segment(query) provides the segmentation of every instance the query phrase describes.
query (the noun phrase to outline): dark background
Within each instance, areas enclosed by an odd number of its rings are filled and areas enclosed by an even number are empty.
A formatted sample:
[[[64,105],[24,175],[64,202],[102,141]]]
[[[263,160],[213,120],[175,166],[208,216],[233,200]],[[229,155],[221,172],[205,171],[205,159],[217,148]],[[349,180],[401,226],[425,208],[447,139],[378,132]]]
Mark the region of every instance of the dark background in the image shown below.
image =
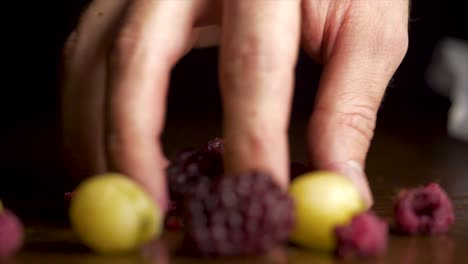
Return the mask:
[[[4,10],[6,20],[2,38],[2,61],[3,65],[0,113],[2,127],[0,131],[0,197],[48,197],[61,195],[65,188],[65,172],[63,168],[60,153],[60,135],[57,123],[58,105],[58,89],[60,53],[64,39],[72,29],[85,0],[74,4],[67,3],[73,1],[45,0],[41,1],[23,0],[10,2]],[[384,100],[380,114],[378,127],[397,126],[405,120],[417,119],[444,120],[449,106],[449,102],[429,89],[424,79],[425,72],[436,45],[441,38],[448,36],[467,39],[466,22],[462,1],[414,0],[410,26],[410,44],[407,56],[396,74]],[[220,110],[219,95],[217,89],[217,49],[210,49],[191,53],[179,63],[173,72],[168,108],[168,120],[190,114],[203,118],[207,116],[219,118]],[[316,85],[321,67],[302,54],[297,69],[297,84],[293,110],[293,120],[306,118],[310,112]]]

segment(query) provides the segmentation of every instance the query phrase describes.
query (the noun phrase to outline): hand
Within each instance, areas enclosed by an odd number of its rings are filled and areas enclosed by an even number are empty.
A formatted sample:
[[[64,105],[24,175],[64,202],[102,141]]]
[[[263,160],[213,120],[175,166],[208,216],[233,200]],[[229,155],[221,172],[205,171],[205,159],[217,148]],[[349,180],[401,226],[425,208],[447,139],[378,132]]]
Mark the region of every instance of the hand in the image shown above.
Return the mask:
[[[87,10],[76,31],[69,39],[65,52],[65,78],[63,98],[63,119],[65,144],[79,175],[89,175],[110,170],[123,172],[141,183],[153,196],[157,203],[167,207],[167,193],[164,173],[165,161],[159,142],[163,124],[168,76],[173,65],[197,43],[203,43],[206,37],[197,37],[197,33],[203,33],[199,26],[222,23],[220,71],[224,112],[224,136],[226,144],[226,169],[232,172],[256,169],[270,171],[281,185],[286,187],[288,183],[287,132],[296,58],[301,34],[305,46],[313,56],[324,63],[325,69],[317,104],[308,133],[311,158],[319,168],[338,170],[353,179],[370,202],[370,194],[363,170],[364,160],[372,135],[377,109],[388,81],[402,59],[406,50],[408,1],[336,1],[312,0],[301,2],[297,0],[249,0],[227,1],[220,7],[220,1],[121,0],[117,1],[95,0]],[[301,12],[303,21],[302,35],[300,25]]]

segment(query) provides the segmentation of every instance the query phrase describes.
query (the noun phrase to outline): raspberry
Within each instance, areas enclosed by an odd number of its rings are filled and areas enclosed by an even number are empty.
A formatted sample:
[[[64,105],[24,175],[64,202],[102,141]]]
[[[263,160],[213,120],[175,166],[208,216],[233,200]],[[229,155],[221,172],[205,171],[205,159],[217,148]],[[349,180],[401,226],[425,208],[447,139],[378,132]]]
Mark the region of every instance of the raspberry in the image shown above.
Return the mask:
[[[454,223],[455,217],[452,202],[444,190],[436,183],[431,183],[423,186],[407,190],[402,190],[398,195],[394,207],[395,230],[401,234],[414,235],[433,235],[446,233]]]
[[[172,202],[171,203],[164,222],[165,229],[173,231],[182,229],[183,225],[183,220],[181,214],[180,209],[177,204],[178,203]]]
[[[5,209],[0,214],[0,261],[13,255],[22,247],[24,238],[24,229],[23,225],[13,212]]]
[[[180,203],[185,195],[193,189],[193,185],[197,184],[200,182],[209,182],[213,179],[222,175],[224,169],[223,167],[222,156],[224,149],[223,140],[219,138],[215,138],[197,150],[189,149],[180,151],[172,161],[166,171],[169,185],[171,200],[177,203]]]
[[[209,256],[233,256],[257,254],[265,252],[279,243],[284,242],[288,239],[294,223],[293,206],[293,199],[277,185],[273,181],[269,175],[258,172],[253,172],[240,175],[227,175],[209,185],[198,185],[192,195],[187,197],[184,216],[185,222],[185,237],[184,242],[185,248],[198,255]]]
[[[183,222],[181,217],[177,215],[173,215],[171,214],[167,216],[165,220],[165,228],[168,230],[172,231],[176,231],[180,230],[183,226]]]
[[[66,192],[64,195],[64,201],[67,206],[70,204],[73,194],[73,192]]]
[[[171,201],[170,206],[168,211],[169,213],[176,212],[178,208],[177,205],[177,203],[173,201]]]
[[[303,163],[294,161],[290,163],[290,179],[292,180],[301,175],[306,173],[310,171],[309,167]]]
[[[378,216],[371,212],[366,212],[354,216],[351,222],[346,225],[337,227],[335,230],[335,235],[338,242],[337,248],[335,253],[340,257],[345,257],[353,252],[362,257],[369,257],[378,255],[384,252],[387,247],[388,235],[388,224],[384,220],[380,220]]]

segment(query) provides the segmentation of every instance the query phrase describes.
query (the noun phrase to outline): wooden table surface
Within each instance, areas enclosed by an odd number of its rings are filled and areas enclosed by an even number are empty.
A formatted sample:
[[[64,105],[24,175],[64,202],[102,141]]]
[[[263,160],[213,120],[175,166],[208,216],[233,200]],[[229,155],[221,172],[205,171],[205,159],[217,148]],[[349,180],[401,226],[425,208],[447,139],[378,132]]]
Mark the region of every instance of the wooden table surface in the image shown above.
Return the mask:
[[[390,216],[392,198],[398,188],[415,186],[436,180],[445,188],[452,198],[456,209],[456,224],[448,235],[436,237],[405,237],[391,236],[388,250],[385,254],[377,258],[365,260],[347,260],[346,263],[468,263],[468,144],[450,138],[445,135],[443,123],[428,120],[424,122],[391,122],[378,128],[369,156],[367,170],[375,198],[374,210],[384,217]],[[266,256],[236,259],[192,259],[180,256],[175,252],[180,234],[174,233],[166,233],[161,240],[153,243],[134,255],[112,257],[95,255],[79,243],[66,225],[58,225],[56,220],[45,221],[28,221],[27,242],[22,251],[9,262],[21,264],[58,263],[102,264],[109,263],[119,264],[144,263],[154,264],[179,263],[319,263],[342,263],[332,257],[291,247],[285,247],[276,249]],[[182,123],[168,121],[166,132],[164,136],[167,152],[172,154],[175,149],[192,144],[203,142],[219,133],[219,126],[200,126],[204,129],[196,128],[199,123],[186,120]],[[291,128],[291,140],[292,160],[304,160],[303,138],[305,123],[298,121]],[[25,210],[39,210],[30,208]]]

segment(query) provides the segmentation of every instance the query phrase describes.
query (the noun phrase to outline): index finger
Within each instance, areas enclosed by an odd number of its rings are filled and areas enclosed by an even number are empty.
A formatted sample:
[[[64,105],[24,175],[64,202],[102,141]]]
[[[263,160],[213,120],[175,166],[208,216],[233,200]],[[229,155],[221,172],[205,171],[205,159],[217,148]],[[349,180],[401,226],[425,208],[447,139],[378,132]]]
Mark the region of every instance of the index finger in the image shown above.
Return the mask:
[[[110,83],[108,108],[107,145],[110,166],[115,170],[128,175],[141,184],[149,192],[159,205],[167,207],[168,203],[167,188],[165,178],[165,162],[159,140],[163,129],[166,95],[170,70],[176,62],[184,53],[190,40],[190,33],[197,15],[198,7],[203,1],[178,1],[162,0],[158,1],[134,0],[129,5],[129,11],[110,56]]]

